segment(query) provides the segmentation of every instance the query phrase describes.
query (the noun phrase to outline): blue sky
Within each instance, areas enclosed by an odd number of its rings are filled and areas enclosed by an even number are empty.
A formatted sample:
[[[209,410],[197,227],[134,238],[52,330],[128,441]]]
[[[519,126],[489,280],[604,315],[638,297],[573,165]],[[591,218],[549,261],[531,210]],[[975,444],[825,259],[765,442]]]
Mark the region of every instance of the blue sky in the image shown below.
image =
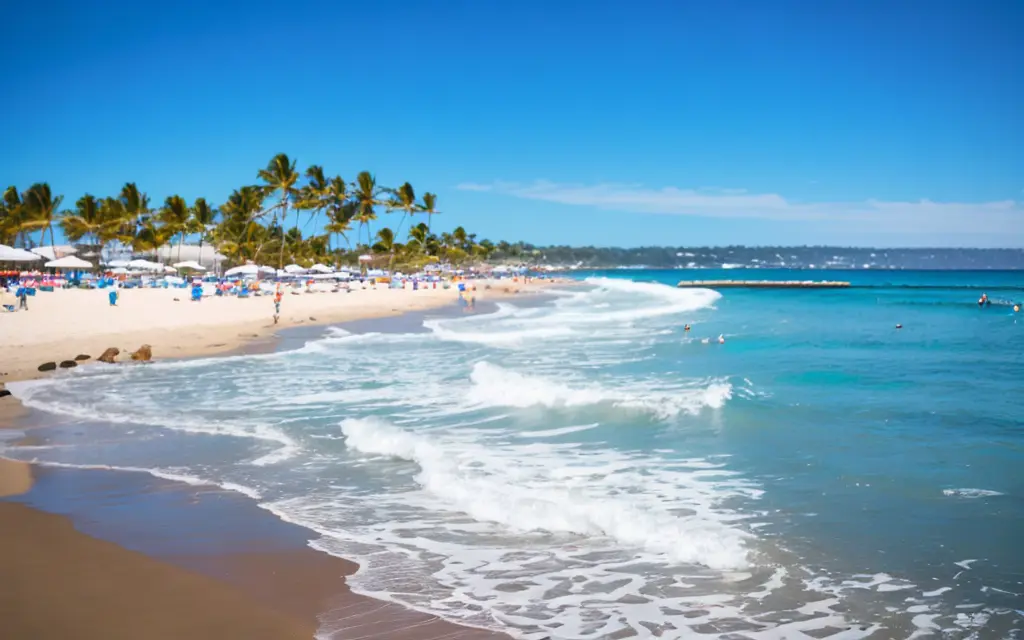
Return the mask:
[[[0,110],[5,136],[0,181],[23,188],[45,179],[71,203],[83,193],[110,194],[132,180],[159,202],[172,193],[220,202],[280,151],[350,180],[365,168],[389,186],[406,182],[439,195],[439,228],[465,227],[491,239],[593,245],[828,244],[891,246],[1024,246],[1024,1],[953,0],[655,1],[606,2],[598,0],[299,2],[108,2],[40,0],[7,8],[8,28],[0,41],[7,91]]]

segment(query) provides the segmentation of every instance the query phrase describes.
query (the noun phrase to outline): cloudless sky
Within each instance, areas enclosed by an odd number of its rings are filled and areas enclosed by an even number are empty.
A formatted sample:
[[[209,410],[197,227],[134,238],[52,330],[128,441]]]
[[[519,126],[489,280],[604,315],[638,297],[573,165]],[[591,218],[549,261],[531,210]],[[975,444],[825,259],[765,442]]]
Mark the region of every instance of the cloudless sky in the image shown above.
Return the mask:
[[[0,121],[4,135],[0,181],[23,188],[47,180],[68,206],[85,192],[109,195],[133,180],[158,203],[173,193],[223,202],[234,187],[255,182],[257,172],[278,151],[350,180],[365,168],[388,186],[410,181],[418,192],[438,193],[441,230],[460,225],[491,239],[598,245],[811,244],[1024,246],[1024,3],[1017,0],[873,0],[731,1],[471,0],[324,2],[155,2],[38,0],[8,5],[0,51],[5,79]]]

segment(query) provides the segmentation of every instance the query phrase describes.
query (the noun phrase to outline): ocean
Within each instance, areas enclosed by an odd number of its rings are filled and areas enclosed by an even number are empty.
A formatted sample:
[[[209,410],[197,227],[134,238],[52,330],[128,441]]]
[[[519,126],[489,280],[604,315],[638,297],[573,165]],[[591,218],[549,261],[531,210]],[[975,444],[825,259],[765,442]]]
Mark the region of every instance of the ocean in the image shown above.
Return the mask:
[[[754,639],[1024,638],[1024,312],[1015,314],[1010,303],[1024,299],[1024,272],[827,271],[801,272],[757,270],[756,279],[843,279],[856,286],[840,290],[677,290],[676,280],[743,277],[744,270],[574,272],[581,282],[536,298],[506,300],[487,312],[432,314],[335,327],[287,350],[134,366],[84,367],[51,378],[7,385],[28,406],[57,417],[27,445],[0,442],[0,456],[49,464],[134,470],[195,484],[212,483],[248,496],[274,515],[318,532],[314,547],[361,563],[352,589],[466,624],[499,629],[521,638],[584,639],[636,637]],[[983,309],[975,303],[983,291],[994,303]]]

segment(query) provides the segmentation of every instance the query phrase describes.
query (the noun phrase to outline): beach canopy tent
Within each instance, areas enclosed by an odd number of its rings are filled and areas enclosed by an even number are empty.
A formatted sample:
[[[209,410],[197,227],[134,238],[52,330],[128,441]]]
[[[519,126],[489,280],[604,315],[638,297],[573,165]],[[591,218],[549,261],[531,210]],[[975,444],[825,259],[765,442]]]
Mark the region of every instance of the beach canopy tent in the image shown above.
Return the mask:
[[[6,245],[0,245],[0,262],[28,262],[37,261],[44,258],[32,252],[21,249],[14,248]]]
[[[131,269],[135,270],[155,272],[164,272],[164,265],[143,259],[135,259],[128,262],[126,266]]]
[[[270,275],[275,275],[278,271],[273,267],[264,265],[259,267],[259,272]]]
[[[189,269],[197,271],[204,271],[207,269],[195,261],[185,261],[176,263],[172,266],[179,269]]]
[[[317,273],[333,273],[334,269],[321,263],[317,263],[312,266],[309,271]]]
[[[289,264],[284,267],[283,270],[285,273],[292,274],[298,274],[305,273],[306,269],[296,264]]]
[[[54,260],[61,257],[77,253],[77,251],[73,246],[67,245],[59,245],[57,246],[46,246],[33,248],[30,251],[49,260]]]
[[[224,275],[229,277],[234,276],[255,276],[259,274],[262,268],[254,264],[245,264],[226,270]]]
[[[93,264],[87,261],[73,255],[69,255],[64,257],[46,262],[44,266],[48,268],[65,269],[79,270],[86,269],[90,269],[95,268]]]

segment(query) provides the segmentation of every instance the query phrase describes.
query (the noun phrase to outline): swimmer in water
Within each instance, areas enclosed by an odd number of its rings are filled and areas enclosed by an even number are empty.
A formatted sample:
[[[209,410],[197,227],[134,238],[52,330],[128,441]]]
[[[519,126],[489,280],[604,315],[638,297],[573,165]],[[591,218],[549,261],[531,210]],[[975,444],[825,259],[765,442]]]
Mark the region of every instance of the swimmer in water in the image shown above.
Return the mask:
[[[720,334],[718,338],[718,342],[719,344],[723,344],[725,343],[725,339],[723,334]]]
[[[691,329],[690,325],[688,324],[687,323],[684,327],[684,331],[688,333]]]

